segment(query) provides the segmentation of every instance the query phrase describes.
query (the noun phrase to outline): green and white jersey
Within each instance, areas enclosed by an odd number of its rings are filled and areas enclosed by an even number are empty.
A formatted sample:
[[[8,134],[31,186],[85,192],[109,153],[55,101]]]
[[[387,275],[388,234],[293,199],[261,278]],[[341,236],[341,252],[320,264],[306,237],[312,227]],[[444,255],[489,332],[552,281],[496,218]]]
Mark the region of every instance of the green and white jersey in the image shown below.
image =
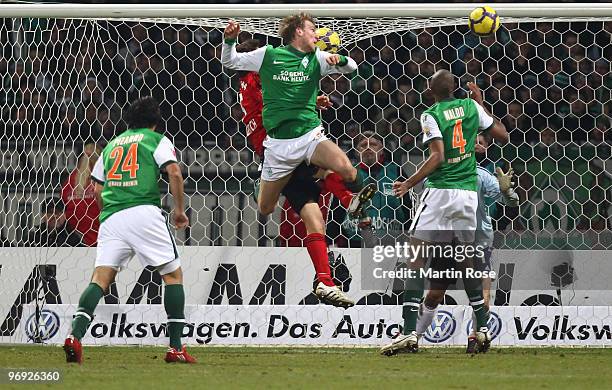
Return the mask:
[[[444,146],[444,160],[437,170],[428,176],[426,186],[430,188],[447,189],[461,189],[473,191],[477,191],[477,183],[476,160],[474,150],[477,135],[479,131],[486,130],[492,126],[493,120],[480,105],[471,99],[448,99],[435,104],[424,112],[421,116],[421,124],[423,131],[423,143],[427,144],[436,139],[442,139]]]
[[[132,129],[124,132],[109,142],[98,159],[92,171],[92,179],[104,186],[101,194],[103,202],[103,207],[99,219],[101,223],[114,213],[127,208],[142,205],[150,205],[161,206],[159,186],[160,169],[171,163],[177,162],[175,149],[171,141],[165,136],[150,129]]]
[[[316,108],[316,99],[319,93],[319,83],[322,77],[334,73],[351,73],[357,69],[357,64],[351,58],[342,56],[338,66],[327,65],[326,58],[332,55],[317,48],[314,52],[308,53],[300,52],[291,45],[279,47],[269,45],[247,53],[237,53],[234,41],[226,41],[222,47],[221,61],[226,68],[237,70],[258,72],[261,80],[263,99],[263,124],[270,138],[285,139],[291,139],[300,137],[322,124]]]

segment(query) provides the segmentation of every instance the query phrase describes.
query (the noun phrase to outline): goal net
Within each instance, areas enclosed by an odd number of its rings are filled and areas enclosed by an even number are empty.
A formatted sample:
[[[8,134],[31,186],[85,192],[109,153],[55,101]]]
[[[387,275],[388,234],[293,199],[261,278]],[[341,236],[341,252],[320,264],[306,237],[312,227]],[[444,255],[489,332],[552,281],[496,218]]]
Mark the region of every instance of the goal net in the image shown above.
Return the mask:
[[[403,200],[392,196],[392,181],[412,175],[425,157],[418,118],[433,102],[426,83],[435,70],[450,69],[457,80],[456,97],[466,97],[466,83],[473,80],[482,88],[486,105],[507,127],[511,141],[502,147],[485,138],[486,153],[477,155],[479,165],[492,172],[496,167],[513,168],[520,207],[490,204],[495,232],[493,269],[499,274],[491,289],[492,323],[497,345],[612,345],[610,275],[612,177],[611,172],[612,8],[607,5],[498,5],[503,24],[494,37],[479,38],[469,32],[466,20],[471,5],[421,5],[295,6],[85,6],[2,4],[0,74],[0,116],[4,127],[0,139],[0,342],[63,342],[80,294],[90,280],[95,254],[97,214],[89,173],[103,145],[126,128],[122,116],[132,99],[150,95],[160,102],[163,120],[162,130],[175,144],[185,180],[190,228],[176,233],[185,274],[188,326],[185,332],[189,344],[383,344],[401,328],[401,284],[392,279],[371,280],[375,267],[370,246],[391,242],[410,225],[420,190]],[[242,24],[242,39],[254,37],[264,44],[279,45],[277,21],[298,9],[313,12],[319,26],[338,32],[342,40],[340,52],[355,59],[359,67],[354,74],[323,78],[320,90],[333,101],[333,107],[320,113],[325,130],[379,190],[367,211],[373,221],[369,229],[348,218],[338,201],[324,191],[320,201],[326,220],[333,277],[358,305],[345,311],[320,304],[311,292],[314,272],[303,242],[305,229],[283,198],[270,218],[260,217],[252,192],[258,162],[246,140],[241,108],[237,100],[238,76],[220,65],[222,32],[230,16]],[[165,344],[165,323],[160,275],[133,260],[104,297],[84,341],[88,344]],[[426,343],[464,344],[471,316],[463,290],[450,291],[427,335]],[[171,211],[172,200],[162,177],[163,206]],[[371,134],[364,147],[364,134]]]

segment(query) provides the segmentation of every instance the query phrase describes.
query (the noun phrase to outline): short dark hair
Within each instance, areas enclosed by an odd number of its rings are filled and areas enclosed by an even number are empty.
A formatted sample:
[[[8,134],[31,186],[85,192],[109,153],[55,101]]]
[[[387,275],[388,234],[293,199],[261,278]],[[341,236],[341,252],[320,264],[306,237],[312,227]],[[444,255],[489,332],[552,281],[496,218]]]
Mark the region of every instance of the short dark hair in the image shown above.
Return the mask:
[[[248,39],[243,42],[237,45],[235,50],[239,53],[250,52],[255,50],[259,48],[260,44],[259,40],[253,39]]]
[[[144,128],[152,128],[158,125],[161,121],[161,116],[159,104],[154,98],[148,96],[136,100],[132,102],[127,112],[124,116],[124,120],[129,128],[133,129]]]
[[[285,44],[289,44],[293,39],[295,35],[297,28],[303,28],[306,21],[309,21],[315,24],[315,20],[310,14],[303,12],[293,15],[288,16],[281,20],[279,24],[279,34],[283,40]]]
[[[41,212],[46,214],[51,213],[63,213],[65,209],[65,206],[62,200],[58,197],[49,197],[44,200],[41,205]]]
[[[355,139],[355,143],[354,147],[357,148],[360,143],[365,139],[371,138],[375,139],[380,142],[383,146],[383,148],[385,143],[384,143],[383,139],[380,135],[375,132],[370,130],[367,130],[360,133]]]

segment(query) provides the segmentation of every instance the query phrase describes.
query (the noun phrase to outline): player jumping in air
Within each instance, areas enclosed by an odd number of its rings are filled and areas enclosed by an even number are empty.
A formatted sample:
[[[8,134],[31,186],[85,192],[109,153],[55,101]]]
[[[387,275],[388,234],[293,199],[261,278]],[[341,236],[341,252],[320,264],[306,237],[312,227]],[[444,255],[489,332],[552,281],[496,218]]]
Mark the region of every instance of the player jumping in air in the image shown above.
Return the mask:
[[[266,46],[249,52],[237,53],[235,45],[240,29],[238,23],[231,21],[226,28],[221,60],[225,67],[232,69],[259,73],[263,99],[263,126],[268,133],[262,145],[265,149],[258,203],[259,211],[266,216],[272,213],[281,193],[293,175],[295,169],[303,162],[333,172],[332,177],[355,188],[357,173],[344,152],[324,135],[316,105],[320,79],[327,74],[353,72],[357,67],[353,59],[339,55],[334,55],[318,50],[315,45],[316,39],[314,21],[310,15],[302,14],[285,17],[280,23],[279,32],[288,45],[279,47]],[[300,215],[305,224],[310,227],[305,241],[309,253],[313,261],[319,282],[315,288],[315,294],[320,298],[336,306],[351,307],[354,303],[332,282],[328,262],[324,220],[317,203],[307,203],[301,208]]]
[[[195,359],[189,355],[180,343],[185,319],[184,312],[185,298],[181,265],[176,245],[165,215],[161,208],[159,185],[160,170],[165,169],[168,175],[170,190],[174,199],[174,225],[179,229],[186,227],[189,222],[184,210],[183,178],[172,142],[162,134],[155,131],[161,120],[159,105],[154,99],[147,97],[133,102],[125,119],[129,129],[107,143],[92,172],[92,179],[96,182],[95,195],[101,210],[97,252],[94,271],[91,282],[82,294],[72,325],[71,333],[65,341],[64,347],[67,362],[83,363],[81,342],[93,317],[96,306],[120,270],[136,254],[143,266],[154,266],[161,275],[165,284],[164,307],[168,316],[167,332],[169,336],[170,346],[165,356],[165,362],[196,363]]]
[[[472,99],[455,99],[453,95],[455,85],[453,75],[448,70],[440,70],[433,75],[430,82],[430,88],[436,103],[422,114],[423,143],[429,146],[429,156],[417,172],[405,181],[393,183],[396,196],[402,196],[411,188],[426,178],[426,189],[421,198],[421,203],[411,225],[411,246],[416,247],[420,246],[426,250],[428,246],[457,242],[461,245],[473,246],[477,224],[476,214],[478,205],[476,160],[474,150],[478,130],[486,132],[502,143],[508,142],[508,134],[503,124],[492,117],[483,107],[482,95],[476,84],[468,83]],[[421,272],[427,259],[422,255],[410,261],[409,268],[415,272],[406,281],[403,299],[403,315],[404,321],[403,334],[381,349],[381,354],[390,355],[405,351],[418,352],[418,336],[416,331],[417,317],[424,290],[424,276]],[[477,320],[476,342],[479,350],[485,352],[491,343],[488,328],[489,312],[484,303],[481,279],[464,277],[465,289]],[[442,260],[434,257],[431,261],[431,268],[437,268]],[[464,261],[460,265],[465,267],[470,262]]]
[[[319,116],[316,110],[316,101],[321,77],[334,73],[350,73],[356,70],[357,66],[353,59],[343,56],[317,50],[314,20],[310,15],[302,14],[285,17],[280,23],[279,32],[288,45],[275,48],[269,45],[247,53],[237,53],[235,49],[236,39],[241,29],[237,22],[230,22],[225,30],[225,42],[222,47],[222,62],[225,67],[236,70],[259,72],[264,105],[263,114],[263,125],[267,132],[267,136],[263,144],[265,151],[258,205],[261,213],[267,215],[272,213],[283,188],[290,179],[294,169],[302,162],[338,173],[347,184],[354,185],[356,178],[356,170],[344,152],[324,135]]]
[[[322,257],[317,247],[321,245],[318,240],[312,241],[312,237],[318,238],[321,234],[324,238],[325,224],[323,217],[319,219],[314,207],[319,207],[318,202],[321,190],[316,180],[324,176],[324,186],[336,196],[344,207],[353,215],[359,215],[365,203],[373,196],[376,189],[374,186],[366,186],[356,195],[347,189],[339,175],[330,171],[324,171],[302,162],[295,170],[291,178],[282,191],[293,209],[297,211],[305,224],[308,236],[305,241],[310,255],[317,272],[317,278],[322,284],[315,286],[315,293],[323,302],[344,307],[352,306],[352,301],[347,297],[343,298],[337,294],[342,292],[338,289],[328,289],[328,280],[332,280],[328,261],[319,262]],[[260,159],[264,160],[264,150],[263,143],[267,133],[262,121],[263,102],[260,75],[256,72],[239,72],[240,80],[239,100],[244,113],[243,121],[246,127],[247,137],[251,145]],[[237,53],[251,52],[259,47],[259,41],[250,39],[236,46]],[[326,96],[317,96],[317,108],[326,109],[332,105]]]
[[[477,188],[478,198],[476,239],[474,244],[483,248],[483,258],[477,258],[474,265],[475,269],[488,272],[492,270],[492,259],[493,228],[489,208],[492,203],[501,201],[504,205],[515,207],[519,205],[519,197],[513,189],[512,177],[513,173],[511,167],[506,174],[498,166],[497,171],[497,178],[486,169],[478,166],[477,170],[478,178]],[[424,334],[435,316],[436,308],[442,301],[448,285],[444,283],[435,287],[432,280],[432,285],[419,309],[416,332],[420,337]],[[476,334],[478,330],[476,316],[472,320],[472,333],[468,338],[467,353],[478,353]],[[484,304],[488,311],[490,295],[491,277],[483,277],[483,292]],[[476,154],[486,153],[486,143],[477,142],[476,147]],[[484,135],[478,135],[479,140],[483,139]],[[446,280],[450,283],[455,280]]]

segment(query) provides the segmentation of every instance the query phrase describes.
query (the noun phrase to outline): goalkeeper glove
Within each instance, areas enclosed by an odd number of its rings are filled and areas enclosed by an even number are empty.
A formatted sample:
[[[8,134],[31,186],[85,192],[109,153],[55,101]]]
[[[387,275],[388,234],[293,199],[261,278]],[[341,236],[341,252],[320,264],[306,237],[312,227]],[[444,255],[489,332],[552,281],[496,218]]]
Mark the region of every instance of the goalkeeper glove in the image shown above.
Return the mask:
[[[516,183],[512,182],[513,174],[513,170],[510,166],[507,173],[504,173],[500,167],[497,167],[496,170],[498,183],[499,183],[500,190],[502,193],[506,193],[513,188],[514,184]]]
[[[513,169],[509,168],[508,172],[504,173],[500,167],[496,168],[497,175],[497,179],[500,187],[500,191],[502,192],[504,200],[504,204],[509,205],[507,206],[515,207],[519,205],[519,196],[514,192],[513,187],[515,183],[512,181],[513,173]]]

